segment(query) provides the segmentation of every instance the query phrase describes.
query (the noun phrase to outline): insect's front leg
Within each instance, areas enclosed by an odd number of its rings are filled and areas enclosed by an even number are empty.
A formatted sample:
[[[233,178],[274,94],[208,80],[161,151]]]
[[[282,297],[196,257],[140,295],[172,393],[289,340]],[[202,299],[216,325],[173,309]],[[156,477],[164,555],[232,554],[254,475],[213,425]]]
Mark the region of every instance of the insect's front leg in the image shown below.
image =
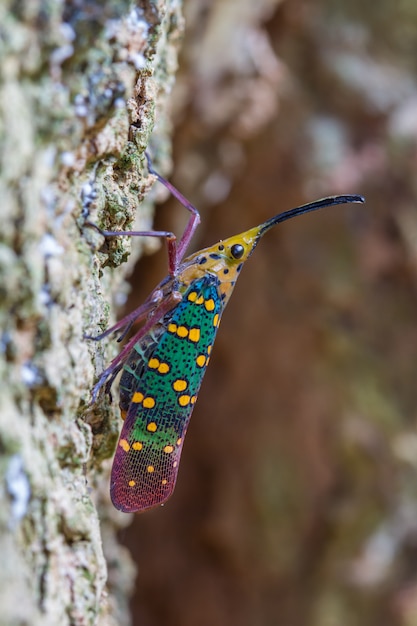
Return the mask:
[[[149,172],[156,177],[191,214],[185,229],[178,244],[175,234],[169,231],[112,231],[100,229],[97,225],[88,221],[84,225],[94,228],[105,237],[126,236],[136,236],[164,238],[167,242],[168,256],[168,267],[170,276],[175,277],[178,273],[179,267],[186,251],[197,228],[200,222],[200,216],[198,210],[169,182],[153,169],[149,155],[146,153]]]
[[[175,234],[169,231],[111,231],[102,229],[92,222],[86,221],[85,225],[93,228],[99,232],[102,236],[107,237],[129,236],[130,237],[154,237],[166,239],[168,251],[168,258],[169,274],[174,277],[177,273],[179,263],[177,259],[178,255],[177,249],[177,240]]]
[[[201,221],[199,212],[196,207],[189,202],[173,185],[154,170],[148,152],[146,156],[148,164],[148,171],[156,177],[158,181],[162,183],[170,192],[191,214],[189,220],[182,236],[175,250],[175,264],[177,268],[181,262],[196,230]]]

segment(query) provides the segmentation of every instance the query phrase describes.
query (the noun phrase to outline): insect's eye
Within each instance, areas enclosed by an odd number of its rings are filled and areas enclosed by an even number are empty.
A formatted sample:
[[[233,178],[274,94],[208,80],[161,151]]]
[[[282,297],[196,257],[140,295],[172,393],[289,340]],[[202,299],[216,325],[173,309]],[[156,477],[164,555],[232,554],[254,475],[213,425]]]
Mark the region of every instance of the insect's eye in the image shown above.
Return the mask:
[[[244,252],[244,248],[243,245],[239,244],[235,244],[231,246],[230,250],[231,254],[235,259],[239,259],[243,256]]]

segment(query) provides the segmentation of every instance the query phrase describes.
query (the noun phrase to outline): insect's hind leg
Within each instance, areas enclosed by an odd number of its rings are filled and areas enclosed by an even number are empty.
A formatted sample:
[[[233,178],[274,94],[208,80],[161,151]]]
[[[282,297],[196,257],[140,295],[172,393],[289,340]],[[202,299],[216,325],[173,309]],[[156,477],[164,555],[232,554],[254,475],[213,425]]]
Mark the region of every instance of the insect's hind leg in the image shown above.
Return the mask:
[[[102,373],[98,381],[93,388],[92,395],[92,400],[91,404],[95,403],[99,391],[104,384],[108,382],[105,387],[106,393],[110,393],[110,387],[112,383],[132,351],[136,343],[149,332],[154,325],[163,318],[165,314],[177,305],[181,301],[182,297],[179,292],[174,291],[157,306],[146,322],[139,330],[126,344],[117,356],[113,360],[110,364]]]
[[[162,293],[159,289],[155,289],[145,303],[141,305],[103,332],[96,336],[86,335],[83,338],[95,341],[100,341],[109,335],[123,328],[123,332],[117,340],[118,342],[122,341],[131,328],[133,324],[142,321],[149,314],[151,310],[156,308],[162,299]]]

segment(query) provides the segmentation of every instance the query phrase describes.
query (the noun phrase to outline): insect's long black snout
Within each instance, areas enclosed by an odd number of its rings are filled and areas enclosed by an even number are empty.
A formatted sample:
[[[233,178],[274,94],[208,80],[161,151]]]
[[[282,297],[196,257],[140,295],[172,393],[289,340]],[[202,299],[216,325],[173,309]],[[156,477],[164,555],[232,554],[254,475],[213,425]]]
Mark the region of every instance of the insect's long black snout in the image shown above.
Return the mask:
[[[260,226],[259,236],[261,236],[269,229],[277,224],[297,216],[323,208],[340,204],[355,203],[364,203],[365,201],[364,197],[360,195],[341,195],[335,196],[326,197],[304,205],[288,210],[273,217]]]

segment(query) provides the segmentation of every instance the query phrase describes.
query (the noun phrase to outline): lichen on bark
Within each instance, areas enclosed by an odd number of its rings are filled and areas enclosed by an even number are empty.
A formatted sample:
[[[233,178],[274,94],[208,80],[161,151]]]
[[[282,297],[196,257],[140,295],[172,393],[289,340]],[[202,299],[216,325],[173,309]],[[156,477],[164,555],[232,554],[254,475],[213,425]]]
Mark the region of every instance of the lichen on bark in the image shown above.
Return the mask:
[[[127,266],[119,267],[130,255],[131,242],[124,240],[103,245],[103,238],[85,224],[86,218],[112,229],[151,227],[152,202],[143,201],[153,181],[146,173],[144,153],[153,131],[155,153],[169,152],[169,90],[173,80],[182,25],[181,6],[177,1],[65,3],[39,0],[29,3],[4,2],[0,8],[2,32],[0,88],[1,119],[0,124],[2,223],[0,250],[1,389],[0,394],[1,491],[2,500],[0,548],[4,559],[0,577],[0,625],[126,624],[126,595],[134,575],[126,552],[116,544],[115,529],[126,519],[111,511],[106,489],[108,459],[114,446],[118,416],[107,400],[89,408],[93,381],[113,353],[107,340],[99,344],[85,340],[85,334],[97,334],[113,316],[112,295],[125,293],[124,277],[144,248],[137,244]],[[107,572],[102,543],[110,556],[110,587],[106,584]],[[113,565],[124,560],[124,575]]]

